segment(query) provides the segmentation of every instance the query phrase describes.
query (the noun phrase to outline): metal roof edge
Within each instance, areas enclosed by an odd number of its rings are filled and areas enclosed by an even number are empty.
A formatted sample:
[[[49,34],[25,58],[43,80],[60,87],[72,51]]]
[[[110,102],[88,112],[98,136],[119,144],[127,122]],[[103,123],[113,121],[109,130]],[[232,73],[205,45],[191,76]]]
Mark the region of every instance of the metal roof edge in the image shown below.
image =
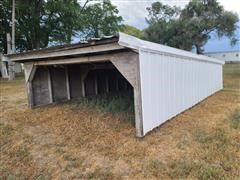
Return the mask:
[[[217,51],[213,52],[215,51],[207,52],[202,53],[204,54],[214,54],[227,53],[240,53],[240,50],[232,50],[230,51]]]
[[[224,62],[216,59],[215,58],[211,58],[203,55],[199,55],[183,50],[167,46],[151,42],[142,40],[133,36],[120,32],[119,33],[119,42],[118,40],[119,45],[127,47],[138,51],[139,53],[141,50],[149,52],[162,54],[174,56],[184,57],[190,59],[201,61],[205,61],[220,64],[224,64]]]

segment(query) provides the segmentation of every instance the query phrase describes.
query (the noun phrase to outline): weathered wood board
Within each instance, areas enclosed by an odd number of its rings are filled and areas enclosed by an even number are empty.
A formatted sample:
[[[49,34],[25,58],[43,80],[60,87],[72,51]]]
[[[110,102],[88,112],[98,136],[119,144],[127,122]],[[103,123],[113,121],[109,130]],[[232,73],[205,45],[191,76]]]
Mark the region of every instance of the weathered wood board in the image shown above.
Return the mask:
[[[47,68],[42,67],[37,69],[34,77],[32,81],[32,87],[33,101],[33,105],[37,106],[42,105],[49,104],[50,100],[49,90],[48,79],[48,72]]]
[[[63,101],[68,99],[66,83],[66,79],[65,68],[61,67],[52,67],[50,68],[51,80],[52,85],[53,101],[56,102]]]

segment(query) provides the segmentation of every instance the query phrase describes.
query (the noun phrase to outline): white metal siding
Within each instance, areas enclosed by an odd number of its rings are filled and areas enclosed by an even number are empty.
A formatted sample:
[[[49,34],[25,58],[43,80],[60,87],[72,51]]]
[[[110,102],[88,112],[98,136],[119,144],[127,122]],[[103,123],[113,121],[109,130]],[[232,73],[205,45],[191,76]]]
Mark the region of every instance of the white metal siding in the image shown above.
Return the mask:
[[[140,69],[141,87],[142,106],[143,124],[143,134],[144,134],[185,110],[191,107],[205,98],[214,93],[222,88],[222,65],[215,62],[211,62],[198,60],[192,58],[188,59],[177,55],[173,56],[165,55],[158,53],[141,50],[139,52]]]

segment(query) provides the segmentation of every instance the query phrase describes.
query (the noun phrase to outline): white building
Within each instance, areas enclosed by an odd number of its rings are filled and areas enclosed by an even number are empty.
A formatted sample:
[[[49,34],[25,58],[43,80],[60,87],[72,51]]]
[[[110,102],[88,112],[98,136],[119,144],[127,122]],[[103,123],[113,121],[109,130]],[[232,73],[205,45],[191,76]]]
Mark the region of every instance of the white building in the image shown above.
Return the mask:
[[[225,62],[240,62],[240,50],[236,51],[229,51],[215,52],[211,52],[203,53],[207,56],[212,57],[216,59],[223,60]]]

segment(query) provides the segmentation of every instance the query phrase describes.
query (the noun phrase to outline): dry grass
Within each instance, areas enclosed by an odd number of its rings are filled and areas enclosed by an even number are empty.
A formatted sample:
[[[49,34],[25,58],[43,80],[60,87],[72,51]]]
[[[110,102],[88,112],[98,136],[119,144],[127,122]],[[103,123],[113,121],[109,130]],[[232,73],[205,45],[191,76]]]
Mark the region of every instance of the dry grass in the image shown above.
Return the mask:
[[[156,129],[142,139],[135,138],[135,129],[125,116],[117,116],[99,109],[80,106],[74,103],[69,103],[33,109],[27,107],[24,81],[20,78],[13,82],[1,81],[0,143],[0,179],[98,179],[177,179],[181,178],[194,179],[240,179],[240,132],[236,113],[240,112],[240,94],[239,89],[221,91]],[[238,87],[235,83],[239,81],[239,75],[225,75],[225,80],[231,89]],[[234,66],[227,65],[227,73],[230,69]]]

